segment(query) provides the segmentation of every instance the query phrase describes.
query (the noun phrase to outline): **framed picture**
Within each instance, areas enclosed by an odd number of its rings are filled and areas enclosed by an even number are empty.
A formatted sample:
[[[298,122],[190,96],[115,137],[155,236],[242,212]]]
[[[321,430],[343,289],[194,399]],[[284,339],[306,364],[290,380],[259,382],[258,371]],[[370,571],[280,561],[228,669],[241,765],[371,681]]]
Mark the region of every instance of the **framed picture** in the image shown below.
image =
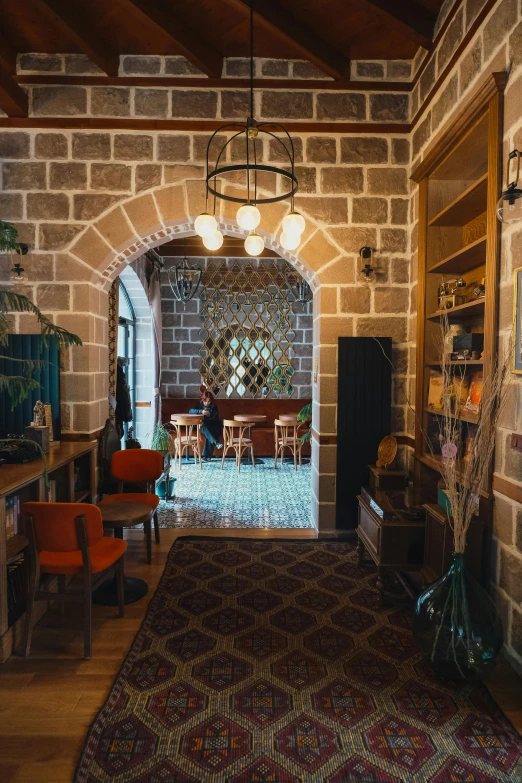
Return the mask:
[[[514,293],[514,363],[513,372],[522,374],[522,266],[515,270]]]

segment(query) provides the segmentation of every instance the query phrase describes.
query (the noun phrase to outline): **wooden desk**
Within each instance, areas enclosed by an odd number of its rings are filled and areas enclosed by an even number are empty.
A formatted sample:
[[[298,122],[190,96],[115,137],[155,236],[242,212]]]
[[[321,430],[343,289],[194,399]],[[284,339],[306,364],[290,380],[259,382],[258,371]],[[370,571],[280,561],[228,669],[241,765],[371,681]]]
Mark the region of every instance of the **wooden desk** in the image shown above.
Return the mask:
[[[7,539],[6,522],[6,495],[19,495],[20,505],[28,501],[48,501],[48,492],[43,475],[44,463],[42,458],[26,464],[5,464],[0,467],[0,663],[4,662],[11,654],[14,646],[20,641],[25,614],[21,616],[12,626],[8,626],[7,589],[7,566],[27,545],[27,541],[22,532]],[[68,502],[96,502],[96,467],[97,441],[67,441],[51,447],[50,451],[46,456],[46,466],[50,481],[56,481],[57,500]],[[84,490],[75,490],[75,467],[79,467],[84,485]],[[35,622],[46,612],[47,604],[41,601],[35,611]]]

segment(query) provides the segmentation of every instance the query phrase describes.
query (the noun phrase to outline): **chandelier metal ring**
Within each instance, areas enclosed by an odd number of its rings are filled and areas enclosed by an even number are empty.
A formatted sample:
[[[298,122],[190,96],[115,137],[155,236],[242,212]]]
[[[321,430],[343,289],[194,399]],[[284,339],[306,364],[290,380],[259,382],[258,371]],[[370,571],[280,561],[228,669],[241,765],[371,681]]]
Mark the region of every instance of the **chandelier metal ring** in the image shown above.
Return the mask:
[[[272,197],[256,197],[255,204],[262,204],[275,203],[293,197],[298,189],[298,181],[295,174],[284,169],[263,164],[250,164],[248,171],[263,171],[278,174],[288,179],[292,182],[292,188],[283,194]],[[246,167],[242,164],[236,164],[216,169],[208,174],[206,178],[208,190],[211,194],[223,200],[236,203],[245,204],[245,196],[237,197],[218,192],[212,183],[212,180],[219,176],[229,172],[240,171],[246,171]]]

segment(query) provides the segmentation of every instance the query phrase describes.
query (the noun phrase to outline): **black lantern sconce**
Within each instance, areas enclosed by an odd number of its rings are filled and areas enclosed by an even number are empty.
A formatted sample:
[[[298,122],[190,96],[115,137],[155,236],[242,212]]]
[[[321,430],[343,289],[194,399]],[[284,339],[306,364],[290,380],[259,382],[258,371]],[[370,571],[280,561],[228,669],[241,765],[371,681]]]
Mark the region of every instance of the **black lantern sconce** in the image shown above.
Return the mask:
[[[199,267],[191,267],[188,262],[187,258],[184,258],[181,264],[173,267],[168,271],[168,279],[176,300],[185,303],[191,300],[195,296],[199,289],[201,279],[202,271]],[[172,272],[174,272],[174,279],[172,279]]]
[[[522,218],[522,190],[518,186],[520,171],[520,162],[521,152],[515,149],[508,156],[506,177],[507,187],[503,192],[497,204],[497,215],[500,220],[505,223],[514,221]],[[509,183],[511,161],[515,159],[517,160],[516,167],[515,179]]]
[[[27,255],[29,249],[27,244],[23,243],[17,243],[16,250],[19,259],[13,262],[13,267],[10,272],[10,283],[17,283],[26,282],[28,279],[24,268],[21,264],[21,260],[22,256]]]
[[[372,265],[373,255],[373,249],[368,246],[363,246],[359,252],[360,258],[364,265],[360,272],[364,283],[369,284],[375,280],[375,270]]]

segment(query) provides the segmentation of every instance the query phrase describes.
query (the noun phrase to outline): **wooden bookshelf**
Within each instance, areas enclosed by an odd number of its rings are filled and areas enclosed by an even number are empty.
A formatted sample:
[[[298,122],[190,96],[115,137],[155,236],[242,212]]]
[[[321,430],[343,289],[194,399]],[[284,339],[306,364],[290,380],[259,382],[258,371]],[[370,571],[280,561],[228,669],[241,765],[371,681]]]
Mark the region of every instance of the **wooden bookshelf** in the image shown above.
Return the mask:
[[[0,466],[0,664],[6,661],[22,637],[25,613],[12,625],[8,625],[7,592],[5,588],[7,584],[7,565],[20,554],[28,544],[24,534],[20,532],[7,538],[6,523],[6,496],[18,494],[21,504],[28,501],[48,501],[48,491],[43,476],[44,464],[42,458],[26,464],[7,464]],[[46,456],[46,465],[50,480],[56,481],[59,501],[78,502],[82,500],[96,502],[96,469],[97,441],[71,442],[54,445]],[[85,490],[75,490],[75,467],[79,467],[87,485]],[[39,602],[35,609],[35,622],[47,611],[47,603]]]
[[[467,332],[484,332],[484,349],[480,360],[452,360],[451,365],[461,368],[469,376],[481,369],[485,375],[489,374],[496,356],[500,225],[496,216],[496,206],[501,188],[501,138],[502,96],[506,81],[505,74],[493,74],[463,109],[446,133],[440,136],[411,174],[419,186],[418,242],[417,375],[415,403],[419,418],[415,434],[415,481],[423,491],[422,503],[435,504],[443,457],[431,453],[427,439],[429,430],[433,441],[436,418],[441,412],[427,406],[430,376],[441,368],[440,346],[443,318],[446,314],[450,323],[461,322]],[[462,277],[467,285],[456,292],[467,299],[464,303],[445,310],[438,308],[438,289],[442,282]],[[492,522],[491,477],[481,493],[480,516],[487,526]],[[464,434],[478,420],[475,415],[461,409],[455,415],[462,423]],[[486,294],[483,298],[474,298],[473,288],[484,279]],[[483,579],[487,579],[487,569],[484,565]]]

